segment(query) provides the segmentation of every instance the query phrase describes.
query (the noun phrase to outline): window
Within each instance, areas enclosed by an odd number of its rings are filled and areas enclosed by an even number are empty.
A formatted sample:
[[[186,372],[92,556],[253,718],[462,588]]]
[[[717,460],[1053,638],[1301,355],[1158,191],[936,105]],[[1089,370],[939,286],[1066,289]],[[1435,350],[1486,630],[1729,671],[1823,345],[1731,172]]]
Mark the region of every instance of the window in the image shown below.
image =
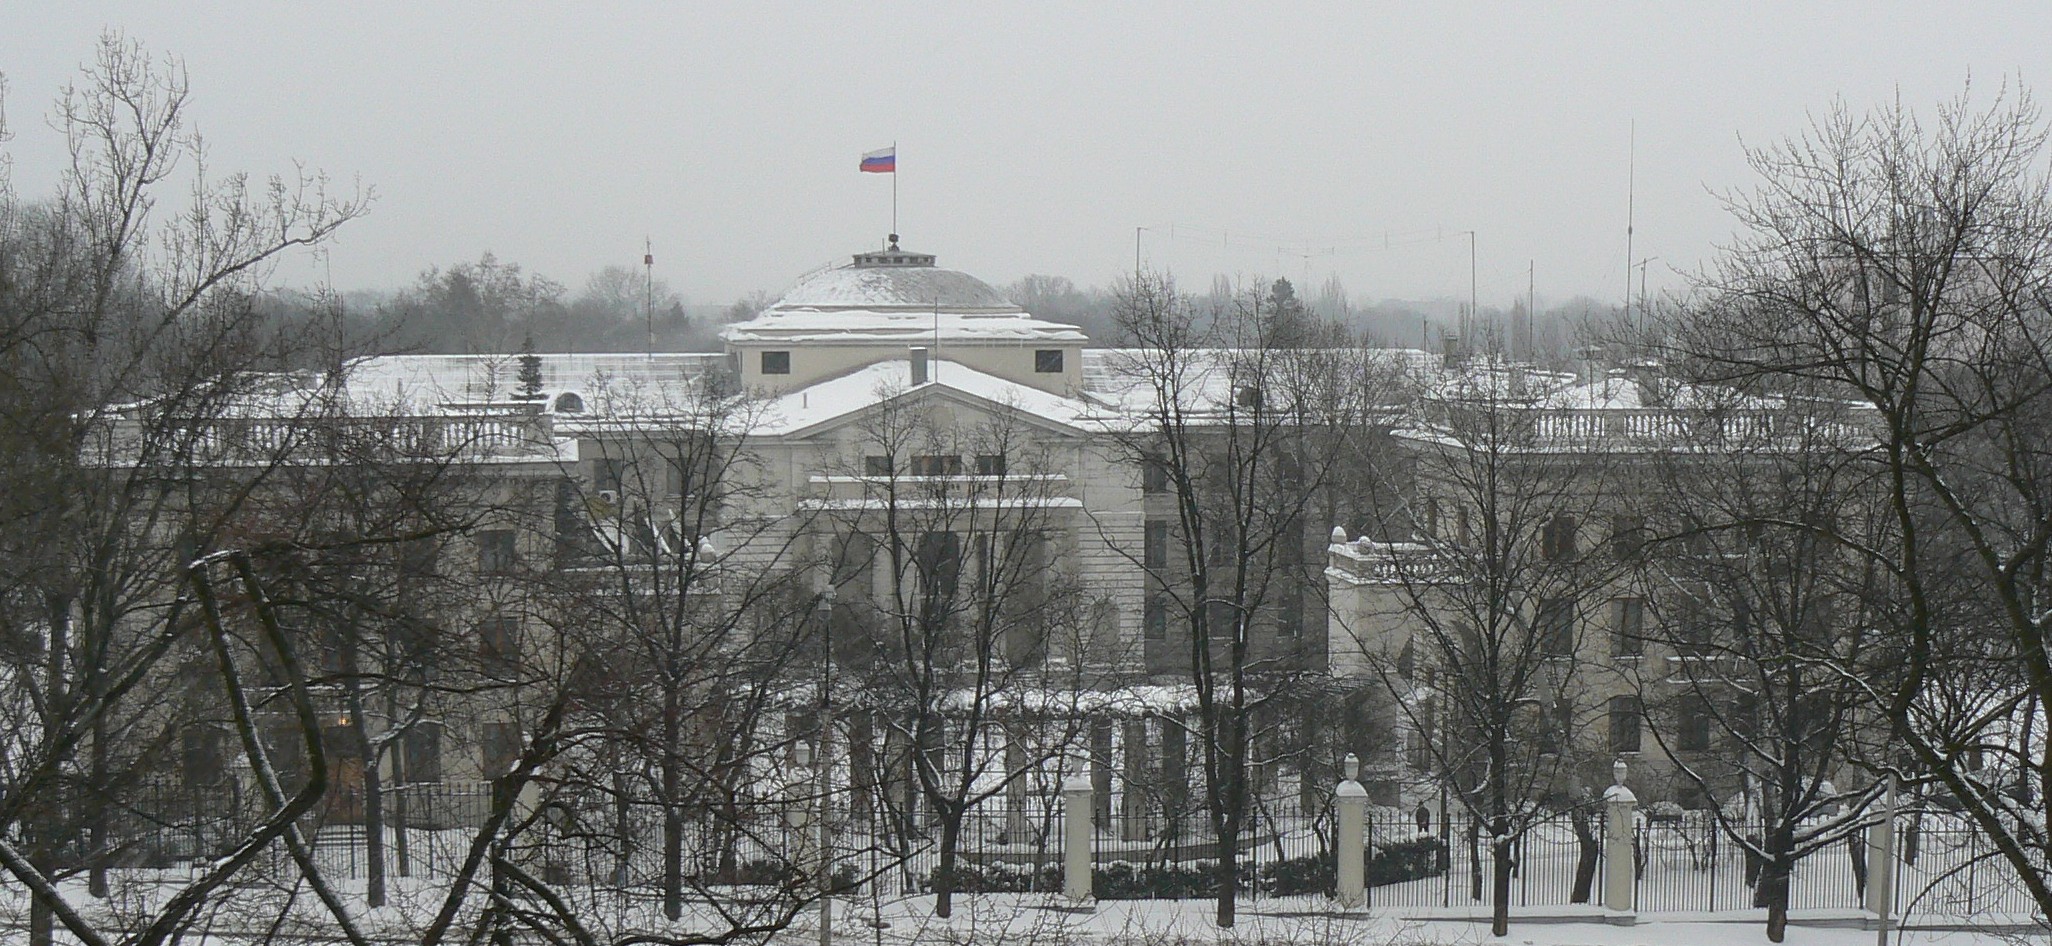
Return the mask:
[[[1229,641],[1236,639],[1238,632],[1238,622],[1239,610],[1231,601],[1223,599],[1212,599],[1206,602],[1208,632],[1211,639]]]
[[[760,359],[760,365],[761,373],[767,375],[787,375],[791,373],[790,351],[762,351]]]
[[[403,748],[404,779],[409,782],[441,782],[443,777],[441,761],[442,725],[432,721],[423,721],[418,723],[405,734]]]
[[[1575,652],[1576,603],[1571,599],[1556,598],[1543,600],[1538,607],[1535,618],[1535,631],[1541,651],[1546,657],[1572,657]]]
[[[1035,350],[1035,373],[1062,373],[1064,369],[1064,351],[1059,349],[1051,350]]]
[[[480,571],[486,574],[506,574],[512,572],[517,564],[515,533],[508,529],[481,530],[477,535]]]
[[[1155,494],[1169,492],[1169,468],[1165,459],[1151,454],[1142,460],[1142,492],[1146,494]]]
[[[1165,520],[1148,520],[1145,525],[1143,552],[1143,566],[1150,569],[1162,569],[1167,567],[1168,559],[1169,523]]]
[[[962,457],[953,455],[921,455],[913,457],[912,476],[945,476],[960,475],[963,467]]]
[[[581,413],[584,409],[583,400],[577,393],[566,392],[559,395],[555,401],[555,412],[560,413]]]
[[[517,724],[512,722],[490,722],[483,724],[482,734],[483,774],[489,779],[496,779],[508,774],[520,757],[520,736]]]
[[[1642,710],[1639,698],[1628,696],[1612,697],[1609,703],[1610,746],[1613,752],[1638,752],[1640,748],[1640,720]]]
[[[1678,707],[1678,725],[1676,737],[1677,749],[1684,751],[1704,751],[1710,748],[1711,718],[1708,707],[1702,697],[1688,696],[1681,700]]]
[[[1629,515],[1618,515],[1611,518],[1610,529],[1610,538],[1614,554],[1621,560],[1637,560],[1647,541],[1645,517]]]
[[[976,456],[976,473],[980,476],[1005,476],[1007,472],[1007,466],[1006,457],[1002,454],[981,454]]]
[[[520,628],[518,618],[510,615],[490,615],[479,623],[479,656],[487,662],[506,663],[516,662],[520,654]]]
[[[1576,557],[1576,536],[1578,524],[1574,517],[1566,515],[1557,515],[1544,526],[1542,537],[1542,554],[1546,560],[1556,562],[1567,562],[1574,561]]]
[[[1424,532],[1426,536],[1435,539],[1440,538],[1440,506],[1437,498],[1428,497],[1425,502],[1424,525]]]
[[[864,473],[868,476],[891,476],[893,468],[892,458],[886,455],[871,455],[864,457]]]
[[[1167,603],[1165,595],[1158,593],[1148,596],[1144,604],[1143,631],[1145,639],[1158,641],[1167,639]]]
[[[212,726],[193,722],[183,727],[181,753],[187,783],[196,786],[217,784],[224,778],[225,741],[223,732]]]
[[[1246,385],[1238,388],[1236,392],[1235,402],[1238,407],[1246,409],[1258,409],[1262,407],[1263,401],[1263,391],[1258,385]]]
[[[1645,601],[1635,597],[1621,597],[1613,600],[1613,622],[1611,652],[1613,657],[1638,657],[1643,655],[1644,635]]]
[[[625,461],[621,459],[600,457],[592,460],[592,476],[593,490],[601,492],[610,491],[617,494],[621,489],[624,479]]]
[[[950,531],[931,531],[920,534],[915,554],[915,564],[922,591],[943,599],[952,597],[957,591],[962,561],[961,534]]]

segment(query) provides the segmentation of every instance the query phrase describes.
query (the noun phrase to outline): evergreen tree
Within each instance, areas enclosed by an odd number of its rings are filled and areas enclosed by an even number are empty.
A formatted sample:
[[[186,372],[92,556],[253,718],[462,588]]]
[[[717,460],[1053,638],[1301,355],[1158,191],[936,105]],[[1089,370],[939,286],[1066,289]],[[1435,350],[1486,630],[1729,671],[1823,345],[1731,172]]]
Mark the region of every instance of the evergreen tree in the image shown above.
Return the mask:
[[[542,398],[543,379],[541,358],[536,352],[532,335],[525,337],[519,358],[518,376],[519,392],[517,400],[537,400]]]

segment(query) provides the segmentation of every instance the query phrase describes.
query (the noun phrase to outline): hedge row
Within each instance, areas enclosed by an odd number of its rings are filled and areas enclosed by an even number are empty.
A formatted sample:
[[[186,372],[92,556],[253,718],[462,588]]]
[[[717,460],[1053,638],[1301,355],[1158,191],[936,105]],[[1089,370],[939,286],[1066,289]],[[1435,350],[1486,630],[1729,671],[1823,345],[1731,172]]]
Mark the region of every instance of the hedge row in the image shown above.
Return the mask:
[[[1188,862],[1144,863],[1117,861],[1093,865],[1093,891],[1099,900],[1208,898],[1215,892],[1217,862],[1201,860]],[[1243,868],[1242,888],[1270,896],[1333,894],[1336,885],[1333,854],[1321,853]],[[1444,870],[1444,843],[1436,838],[1424,837],[1382,846],[1369,852],[1365,867],[1368,886],[1381,886],[1437,876]],[[1062,886],[1062,869],[1058,863],[1037,867],[998,862],[978,866],[961,864],[956,867],[956,891],[964,893],[1009,893],[1058,892]]]

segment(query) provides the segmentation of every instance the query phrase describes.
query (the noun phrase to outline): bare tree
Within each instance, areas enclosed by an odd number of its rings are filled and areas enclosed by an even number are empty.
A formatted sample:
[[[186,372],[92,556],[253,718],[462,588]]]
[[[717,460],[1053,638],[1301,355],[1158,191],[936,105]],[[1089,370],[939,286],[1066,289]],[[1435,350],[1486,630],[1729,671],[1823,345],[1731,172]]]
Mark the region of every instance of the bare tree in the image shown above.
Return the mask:
[[[852,752],[868,757],[882,727],[885,751],[880,765],[864,765],[899,830],[909,833],[916,813],[885,786],[904,784],[938,824],[938,866],[932,877],[936,916],[951,916],[963,826],[979,804],[999,795],[1011,796],[1008,830],[1030,830],[1024,807],[1028,779],[1052,760],[1081,765],[1082,692],[1105,681],[1106,654],[1094,639],[1097,609],[1073,570],[1065,566],[1074,539],[1067,483],[1051,462],[1064,448],[1065,434],[1030,421],[1022,409],[1002,404],[938,408],[935,399],[890,390],[859,424],[849,476],[854,493],[820,498],[832,536],[832,573],[840,619],[833,623],[830,658],[854,684],[825,693],[860,692],[860,705],[847,715]],[[1059,789],[1045,780],[1034,787],[1045,798]],[[988,749],[994,739],[1006,745],[1001,753]]]
[[[1413,462],[1400,468],[1410,487],[1393,489],[1415,531],[1408,540],[1387,543],[1364,540],[1346,551],[1359,560],[1358,580],[1380,592],[1341,619],[1363,643],[1366,666],[1402,709],[1423,763],[1487,835],[1491,864],[1492,927],[1496,936],[1507,934],[1510,885],[1518,840],[1563,797],[1571,798],[1587,740],[1576,740],[1585,722],[1611,710],[1585,699],[1591,682],[1580,661],[1591,611],[1620,569],[1614,549],[1596,540],[1597,527],[1618,501],[1613,445],[1561,389],[1563,379],[1492,362],[1453,366],[1419,401],[1419,410],[1397,434]],[[1479,857],[1470,895],[1483,896]]]
[[[104,935],[65,900],[52,878],[85,867],[95,895],[106,895],[113,813],[171,730],[162,706],[135,699],[139,686],[158,686],[202,632],[186,588],[204,575],[185,566],[284,445],[240,442],[218,421],[261,382],[253,371],[276,358],[278,342],[257,332],[250,296],[271,264],[296,247],[317,245],[364,209],[364,196],[332,198],[317,175],[253,186],[244,175],[212,179],[184,114],[189,94],[182,69],[109,34],[79,83],[67,89],[54,115],[73,159],[53,199],[33,203],[0,193],[0,391],[10,408],[0,419],[0,591],[9,633],[7,684],[29,717],[16,724],[0,817],[25,844],[0,858],[32,890],[31,939],[48,943],[54,920],[88,943]],[[138,928],[147,943],[170,937],[225,880],[283,832],[280,816],[271,818],[227,859]],[[160,192],[179,173],[195,179],[194,201],[166,220],[155,217]],[[245,474],[226,483],[197,476],[233,445]],[[275,800],[277,811],[303,810],[303,797]],[[214,696],[240,699],[232,684]]]
[[[2052,434],[2052,368],[2047,302],[2052,300],[2052,202],[2047,201],[2043,117],[2027,93],[2005,91],[1984,108],[1963,93],[1926,120],[1899,103],[1859,116],[1840,105],[1816,120],[1806,134],[1747,154],[1761,183],[1726,199],[1742,233],[1675,315],[1662,352],[1696,377],[1760,393],[1820,393],[1858,405],[1873,436],[1868,446],[1844,449],[1870,465],[1886,517],[1882,530],[1820,535],[1877,576],[1869,612],[1887,623],[1877,665],[1893,671],[1860,682],[1903,758],[1961,805],[2042,907],[2052,907],[2045,829],[2052,750],[2037,720],[2052,693],[2052,608],[2047,608],[2047,546],[2052,537],[2052,482],[2045,477]]]
[[[1111,368],[1126,381],[1117,397],[1125,418],[1117,449],[1133,468],[1144,468],[1165,501],[1156,550],[1137,556],[1150,585],[1149,619],[1183,630],[1196,709],[1187,726],[1200,760],[1205,808],[1218,840],[1217,924],[1234,925],[1240,842],[1250,823],[1251,768],[1268,707],[1295,676],[1310,670],[1297,648],[1315,576],[1310,549],[1322,539],[1325,490],[1343,477],[1351,440],[1362,433],[1381,384],[1376,362],[1334,328],[1315,323],[1280,281],[1272,293],[1240,293],[1228,307],[1203,310],[1164,277],[1142,273],[1120,295],[1118,319],[1134,348],[1120,352]]]
[[[1885,518],[1868,461],[1853,449],[1868,438],[1842,405],[1819,398],[1762,398],[1694,387],[1675,408],[1678,449],[1662,453],[1637,501],[1648,544],[1636,550],[1637,590],[1621,607],[1638,607],[1637,627],[1621,629],[1612,650],[1642,656],[1652,644],[1656,662],[1627,661],[1643,706],[1665,723],[1651,729],[1662,751],[1709,807],[1721,831],[1757,866],[1754,905],[1768,909],[1768,937],[1779,943],[1786,930],[1791,872],[1797,861],[1832,844],[1853,839],[1872,785],[1839,783],[1862,758],[1872,708],[1857,680],[1872,661],[1878,617],[1868,609],[1881,598],[1872,565],[1845,551],[1846,544],[1872,545]]]

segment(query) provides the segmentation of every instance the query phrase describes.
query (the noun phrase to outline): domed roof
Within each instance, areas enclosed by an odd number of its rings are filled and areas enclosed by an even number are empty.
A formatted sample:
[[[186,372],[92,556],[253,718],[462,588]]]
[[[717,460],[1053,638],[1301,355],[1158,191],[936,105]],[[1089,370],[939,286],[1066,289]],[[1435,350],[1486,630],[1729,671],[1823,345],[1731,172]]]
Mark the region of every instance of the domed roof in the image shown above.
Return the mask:
[[[933,255],[904,252],[893,245],[887,250],[856,255],[851,264],[815,272],[801,280],[770,308],[774,309],[851,309],[878,310],[898,308],[1018,312],[1024,311],[988,284],[964,272],[935,267]]]

